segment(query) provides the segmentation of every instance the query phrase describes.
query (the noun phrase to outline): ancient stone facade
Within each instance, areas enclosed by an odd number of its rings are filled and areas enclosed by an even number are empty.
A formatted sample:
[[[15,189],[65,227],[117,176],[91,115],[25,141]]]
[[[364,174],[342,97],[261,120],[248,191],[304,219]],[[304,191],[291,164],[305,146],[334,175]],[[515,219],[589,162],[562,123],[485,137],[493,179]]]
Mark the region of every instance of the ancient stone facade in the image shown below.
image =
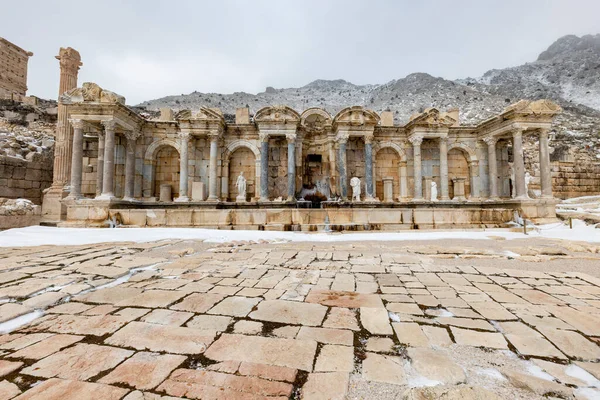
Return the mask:
[[[459,125],[457,109],[445,112],[432,108],[412,117],[405,126],[395,126],[387,112],[381,115],[359,106],[345,108],[333,117],[323,109],[311,108],[300,113],[286,106],[271,106],[258,110],[251,120],[249,110],[239,109],[235,123],[227,123],[219,109],[204,108],[179,112],[175,115],[164,109],[159,120],[146,120],[125,105],[123,98],[92,83],[84,83],[82,87],[67,91],[60,99],[74,131],[70,159],[70,193],[65,202],[72,215],[90,207],[105,207],[98,218],[108,217],[108,210],[127,203],[129,208],[164,207],[167,203],[206,208],[272,207],[374,207],[443,208],[448,210],[465,207],[476,210],[502,204],[502,218],[510,218],[514,210],[544,209],[540,214],[531,211],[529,217],[541,219],[554,217],[548,145],[548,135],[553,118],[561,108],[548,101],[521,101],[508,107],[504,112],[476,126]],[[539,136],[540,190],[539,199],[531,199],[523,155],[523,138],[526,134]],[[246,193],[238,193],[236,183],[241,172],[245,180]],[[360,197],[353,196],[352,177],[360,180]],[[199,185],[206,190],[194,193],[192,188]],[[172,192],[161,197],[163,186]]]
[[[7,98],[22,101],[26,94],[27,88],[27,81],[28,59],[34,54],[21,48],[5,39],[0,37],[0,98]]]
[[[16,199],[21,198],[27,199],[38,205],[42,205],[43,190],[49,187],[52,182],[52,160],[37,154],[32,160],[25,160],[14,157],[6,156],[0,156],[0,198]]]

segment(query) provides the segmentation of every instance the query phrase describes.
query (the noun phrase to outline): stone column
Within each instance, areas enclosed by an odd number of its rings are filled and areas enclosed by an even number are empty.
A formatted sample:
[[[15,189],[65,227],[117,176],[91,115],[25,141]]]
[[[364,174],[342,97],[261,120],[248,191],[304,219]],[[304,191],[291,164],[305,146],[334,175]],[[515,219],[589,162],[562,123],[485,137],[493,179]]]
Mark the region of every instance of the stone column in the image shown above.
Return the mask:
[[[465,188],[464,184],[465,178],[453,178],[454,195],[453,200],[454,201],[464,201],[466,200],[465,193]]]
[[[261,153],[260,176],[260,201],[269,201],[268,188],[268,171],[269,149],[269,135],[264,133],[259,133],[259,137],[261,144]]]
[[[296,186],[295,177],[295,148],[296,134],[286,134],[288,144],[287,149],[288,154],[287,165],[288,180],[287,201],[294,201],[295,199]]]
[[[366,201],[374,199],[373,180],[373,164],[372,147],[373,135],[372,134],[364,136],[365,146],[365,160],[366,196]]]
[[[222,164],[221,173],[221,197],[222,201],[228,201],[229,195],[229,160],[223,160]]]
[[[126,156],[125,179],[125,187],[123,200],[134,200],[135,169],[135,154],[136,142],[139,135],[138,132],[131,131],[124,133],[127,140],[126,147]]]
[[[384,177],[383,180],[383,197],[384,197],[383,201],[386,202],[393,202],[393,177]]]
[[[328,141],[329,159],[330,183],[330,194],[331,198],[335,198],[337,194],[338,190],[336,171],[336,157],[335,140],[330,138]]]
[[[210,149],[209,172],[209,192],[208,201],[218,201],[217,190],[217,172],[218,162],[217,158],[218,154],[218,146],[219,134],[209,134],[210,142]]]
[[[422,182],[421,157],[421,145],[424,138],[419,136],[414,136],[409,139],[413,146],[413,159],[414,181],[414,192],[413,201],[419,201],[423,200]]]
[[[489,193],[489,198],[492,200],[498,200],[498,176],[497,167],[496,150],[497,138],[492,136],[483,139],[488,147],[488,159]]]
[[[338,156],[337,156],[340,193],[342,199],[347,201],[348,193],[347,171],[346,154],[346,147],[349,136],[346,132],[345,134],[337,134],[338,148]]]
[[[100,196],[102,192],[103,182],[104,159],[105,137],[104,132],[98,132],[98,152],[96,174],[96,197]]]
[[[71,119],[69,121],[74,130],[72,150],[71,175],[71,189],[70,194],[68,197],[72,199],[78,199],[82,197],[81,193],[83,161],[83,132],[84,122],[80,119]]]
[[[480,185],[478,173],[479,163],[478,161],[470,161],[469,164],[470,172],[471,196],[471,200],[480,199]]]
[[[448,179],[448,161],[447,156],[448,152],[447,147],[447,138],[439,138],[440,163],[440,181],[441,191],[440,200],[449,200]]]
[[[174,200],[177,202],[189,202],[188,189],[188,180],[189,150],[189,146],[190,134],[187,132],[179,132],[180,146],[180,164],[179,195],[177,199]],[[212,180],[212,141],[211,144],[211,170],[210,172]]]
[[[548,130],[541,130],[539,134],[539,148],[540,168],[541,198],[553,198],[552,188],[551,167],[550,165],[549,148],[548,144],[549,140]]]
[[[105,147],[104,152],[103,187],[101,195],[99,198],[103,200],[111,200],[114,196],[113,188],[114,186],[114,176],[115,168],[114,164],[115,148],[115,130],[116,124],[114,120],[101,121],[105,129]]]
[[[400,161],[399,164],[399,172],[400,190],[399,199],[400,201],[405,200],[408,198],[408,187],[407,166],[407,162],[405,161]]]
[[[525,171],[523,154],[522,131],[521,129],[516,129],[518,130],[513,131],[513,157],[514,161],[513,165],[515,173],[516,199],[527,199],[528,197],[526,192],[525,177]]]

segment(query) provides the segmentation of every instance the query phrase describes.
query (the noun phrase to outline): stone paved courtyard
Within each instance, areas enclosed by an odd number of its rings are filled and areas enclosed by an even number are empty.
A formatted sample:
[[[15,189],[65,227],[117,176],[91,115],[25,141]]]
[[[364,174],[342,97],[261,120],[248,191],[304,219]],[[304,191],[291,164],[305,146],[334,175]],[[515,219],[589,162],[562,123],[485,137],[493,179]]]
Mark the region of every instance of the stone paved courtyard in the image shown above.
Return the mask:
[[[199,241],[166,240],[158,242],[12,248],[0,249],[0,385],[0,399],[127,399],[346,399],[475,399],[600,398],[600,245],[541,239],[508,240],[491,239],[406,242],[272,243],[265,241],[210,244]]]

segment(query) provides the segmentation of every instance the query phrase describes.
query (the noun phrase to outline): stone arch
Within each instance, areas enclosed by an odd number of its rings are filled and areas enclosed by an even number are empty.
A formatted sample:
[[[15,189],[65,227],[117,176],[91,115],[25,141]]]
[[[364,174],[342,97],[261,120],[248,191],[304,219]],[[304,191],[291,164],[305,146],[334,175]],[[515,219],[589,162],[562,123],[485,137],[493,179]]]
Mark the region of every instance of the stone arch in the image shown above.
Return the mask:
[[[232,153],[241,147],[246,147],[251,150],[254,154],[257,160],[261,159],[260,158],[260,152],[254,143],[247,140],[238,140],[228,144],[225,149],[223,159],[228,161]]]
[[[147,149],[144,156],[144,161],[142,182],[143,196],[147,198],[160,196],[156,188],[157,169],[157,158],[162,150],[171,148],[176,151],[178,156],[180,155],[180,144],[178,141],[171,139],[161,139],[150,144]],[[179,179],[175,180],[171,180],[175,183],[177,190],[173,190],[174,195],[178,193]],[[179,163],[177,163],[177,171],[179,171]]]
[[[401,146],[396,143],[390,142],[377,142],[373,147],[373,157],[376,158],[377,153],[381,150],[385,148],[390,148],[394,149],[400,158],[401,161],[406,161],[406,154],[404,150]]]
[[[171,139],[161,139],[150,144],[146,150],[144,158],[144,162],[153,162],[156,155],[162,146],[169,146],[174,147],[180,154],[181,152],[180,144],[178,141]]]
[[[240,171],[245,170],[245,177],[250,183],[247,188],[247,193],[254,193],[254,197],[259,197],[260,163],[260,153],[258,149],[252,142],[245,140],[238,140],[229,144],[225,149],[223,155],[223,165],[224,189],[226,184],[226,190],[223,190],[223,198],[226,200],[235,201],[237,195],[237,191],[235,184]],[[254,162],[248,162],[247,155],[254,154]],[[242,157],[238,160],[234,158],[239,153],[246,153],[246,155],[240,154]]]
[[[468,161],[471,162],[478,161],[478,159],[475,150],[471,147],[463,143],[457,142],[448,145],[448,153],[449,151],[454,149],[458,149],[462,151],[468,155]]]

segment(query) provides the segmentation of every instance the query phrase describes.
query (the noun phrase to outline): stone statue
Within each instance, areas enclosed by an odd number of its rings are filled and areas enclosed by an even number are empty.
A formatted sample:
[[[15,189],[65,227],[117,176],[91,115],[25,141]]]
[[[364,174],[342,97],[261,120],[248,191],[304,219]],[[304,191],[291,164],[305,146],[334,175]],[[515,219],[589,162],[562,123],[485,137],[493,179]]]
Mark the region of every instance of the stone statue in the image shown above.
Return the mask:
[[[525,181],[525,193],[527,198],[530,198],[529,193],[529,185],[532,179],[532,177],[530,173],[526,171],[524,179]]]
[[[246,200],[246,192],[247,186],[246,179],[243,175],[243,171],[241,171],[239,176],[238,176],[236,181],[236,185],[238,192],[238,196],[236,197],[236,201],[239,202],[245,202]]]
[[[431,199],[429,200],[436,202],[434,201],[438,201],[437,185],[435,181],[432,181],[431,184]]]
[[[352,200],[355,201],[360,201],[361,191],[361,181],[358,177],[354,177],[350,180],[350,184],[352,188]]]
[[[509,172],[510,180],[511,186],[510,184],[511,194],[511,198],[515,199],[516,195],[516,184],[515,171],[512,163],[508,162],[509,168]]]

